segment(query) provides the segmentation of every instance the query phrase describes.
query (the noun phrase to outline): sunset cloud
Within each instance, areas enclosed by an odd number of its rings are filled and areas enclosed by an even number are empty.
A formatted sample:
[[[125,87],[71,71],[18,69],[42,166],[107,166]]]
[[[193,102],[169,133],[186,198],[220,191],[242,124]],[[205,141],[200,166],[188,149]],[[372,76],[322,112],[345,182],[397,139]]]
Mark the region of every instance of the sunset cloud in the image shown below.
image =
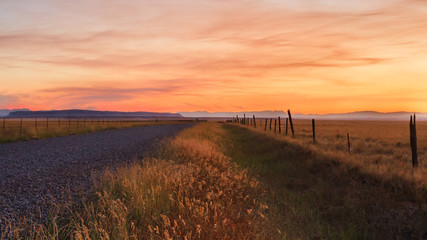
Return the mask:
[[[34,2],[12,1],[0,3],[0,60],[1,94],[24,97],[0,97],[0,109],[17,105],[37,109],[94,107],[101,110],[194,111],[198,110],[221,111],[297,108],[298,112],[323,113],[332,111],[375,110],[393,110],[427,111],[427,98],[421,94],[427,90],[427,40],[427,2],[414,0],[328,1],[308,0],[304,1],[290,0],[185,1],[130,1],[108,2],[98,0],[69,2],[48,0]]]

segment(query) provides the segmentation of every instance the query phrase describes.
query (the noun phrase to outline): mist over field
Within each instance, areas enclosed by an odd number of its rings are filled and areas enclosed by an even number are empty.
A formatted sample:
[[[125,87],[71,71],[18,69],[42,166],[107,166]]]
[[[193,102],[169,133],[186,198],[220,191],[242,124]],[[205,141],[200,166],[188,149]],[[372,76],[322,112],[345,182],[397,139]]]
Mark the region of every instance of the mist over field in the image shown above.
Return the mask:
[[[302,114],[294,113],[293,117],[297,119],[312,119],[314,118],[320,120],[395,120],[404,121],[408,120],[410,115],[415,113],[406,112],[398,112],[384,113],[372,111],[363,111],[361,112],[356,112],[336,114]],[[238,116],[242,118],[244,114],[248,117],[256,116],[258,118],[275,118],[279,116],[283,118],[289,117],[288,116],[287,112],[281,111],[249,111],[245,112],[180,112],[181,115],[185,117],[209,117],[232,118]],[[427,113],[416,113],[419,120],[427,120]]]
[[[28,109],[15,109],[11,110],[3,109],[0,112],[0,117],[49,117],[56,117],[61,116],[65,117],[69,116],[80,117],[99,117],[103,116],[108,117],[120,116],[125,117],[176,117],[199,118],[233,118],[237,116],[242,117],[245,115],[248,117],[256,116],[258,118],[273,118],[278,117],[285,118],[289,116],[286,111],[258,111],[236,112],[211,112],[203,111],[189,112],[167,113],[145,112],[131,112],[109,111],[79,110],[61,110],[39,111],[32,111]],[[388,112],[388,113],[372,111],[361,111],[359,112],[324,114],[304,114],[294,113],[293,116],[296,119],[307,119],[330,120],[383,120],[404,121],[408,120],[409,116],[414,113],[410,112]],[[427,120],[427,113],[415,113],[418,119],[419,120]]]

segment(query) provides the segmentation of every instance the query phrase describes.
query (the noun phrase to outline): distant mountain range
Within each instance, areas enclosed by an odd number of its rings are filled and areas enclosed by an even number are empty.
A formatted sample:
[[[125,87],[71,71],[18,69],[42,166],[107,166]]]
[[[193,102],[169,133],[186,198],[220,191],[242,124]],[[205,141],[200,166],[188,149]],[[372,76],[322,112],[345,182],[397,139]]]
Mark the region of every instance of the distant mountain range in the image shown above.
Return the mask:
[[[134,117],[157,118],[165,117],[170,118],[184,117],[193,118],[231,118],[236,116],[243,117],[244,113],[247,117],[251,117],[254,115],[258,118],[275,118],[279,116],[282,118],[287,118],[287,112],[281,111],[259,111],[237,112],[208,112],[204,111],[192,112],[167,113],[147,112],[130,112],[108,111],[78,110],[79,109],[65,110],[33,111],[26,109],[15,109],[11,110],[5,109],[0,109],[0,117],[83,117]],[[307,119],[330,120],[408,120],[412,112],[393,112],[385,113],[373,111],[360,111],[358,112],[327,114],[303,114],[293,113],[292,117],[296,119]],[[427,120],[427,113],[416,113],[418,120]]]
[[[173,118],[182,117],[182,115],[178,113],[168,113],[146,112],[128,112],[108,111],[104,111],[82,110],[75,109],[71,110],[54,110],[46,111],[14,110],[9,111],[7,117],[136,117],[153,118],[157,118],[164,117]]]
[[[11,109],[13,110],[5,109],[0,109],[0,117],[4,117],[8,115],[10,112],[21,111],[29,111],[29,109]]]
[[[408,120],[410,115],[414,113],[410,112],[396,112],[384,113],[373,111],[359,111],[359,112],[328,114],[321,115],[319,114],[292,114],[292,117],[296,119],[308,119],[331,120]],[[205,117],[216,118],[230,118],[238,116],[242,118],[245,113],[247,117],[251,117],[254,115],[258,118],[274,118],[279,117],[284,118],[288,116],[287,112],[281,111],[266,111],[244,112],[207,112],[201,111],[199,112],[180,112],[181,115],[185,117],[190,117],[194,118],[197,117],[201,118]],[[418,120],[427,120],[427,113],[416,113]]]

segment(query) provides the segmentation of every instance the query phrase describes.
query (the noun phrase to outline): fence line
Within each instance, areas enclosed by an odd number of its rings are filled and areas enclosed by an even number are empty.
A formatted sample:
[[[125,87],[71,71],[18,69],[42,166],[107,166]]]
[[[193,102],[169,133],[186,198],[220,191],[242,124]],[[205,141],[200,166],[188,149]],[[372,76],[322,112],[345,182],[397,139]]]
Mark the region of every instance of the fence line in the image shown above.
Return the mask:
[[[417,168],[419,163],[418,160],[417,137],[416,124],[416,118],[415,114],[410,116],[410,125],[409,123],[410,131],[410,142],[412,157],[412,162],[413,168]],[[290,125],[291,132],[293,137],[295,137],[294,125],[293,124],[291,112],[292,111],[288,110],[288,118],[286,118],[285,123],[286,128],[285,129],[285,135],[288,136],[288,125]],[[278,125],[278,131],[279,135],[283,134],[282,133],[281,128],[282,125],[280,116],[276,119],[274,119],[274,133],[277,133],[277,123]],[[316,128],[315,119],[311,119],[312,131],[312,135],[313,143],[316,144]],[[347,150],[350,155],[352,153],[351,148],[350,133],[347,133]],[[253,122],[252,118],[249,125],[252,126],[252,121],[255,129],[256,127],[256,118],[253,114]],[[264,131],[267,131],[268,118],[265,119]],[[273,118],[270,118],[269,129],[271,133],[272,130],[272,124]],[[245,120],[241,121],[231,121],[233,122],[245,125]],[[262,128],[263,120],[259,118],[259,124]],[[236,118],[239,119],[238,115],[236,115]],[[244,119],[246,119],[244,113]]]
[[[155,118],[139,118],[129,117],[131,118],[115,117],[106,118],[98,117],[3,117],[2,122],[0,119],[0,138],[6,138],[6,139],[26,136],[25,134],[34,135],[32,134],[58,130],[62,129],[70,131],[74,130],[94,127],[97,128],[105,128],[138,125],[151,122],[159,123],[153,119]],[[190,120],[176,119],[165,119],[161,121],[175,120],[176,121],[188,121]],[[64,124],[64,119],[68,119],[68,124]]]

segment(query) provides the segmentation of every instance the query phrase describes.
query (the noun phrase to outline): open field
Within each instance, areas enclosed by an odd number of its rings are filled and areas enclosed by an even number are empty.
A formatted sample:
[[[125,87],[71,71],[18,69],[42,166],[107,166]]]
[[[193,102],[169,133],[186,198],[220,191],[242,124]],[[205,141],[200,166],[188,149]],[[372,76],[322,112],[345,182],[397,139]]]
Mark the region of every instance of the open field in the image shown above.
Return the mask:
[[[346,133],[350,134],[352,153],[359,154],[364,156],[383,155],[406,164],[406,167],[411,167],[411,156],[409,136],[409,122],[404,121],[326,121],[318,120],[316,123],[316,139],[321,148],[329,150],[343,151],[347,151]],[[307,120],[294,120],[295,133],[297,138],[309,144],[312,140],[312,132],[311,121]],[[417,121],[417,130],[419,157],[421,161],[427,157],[427,122],[423,121]]]
[[[289,137],[272,133],[264,133],[264,128],[256,130],[250,127],[224,125],[227,132],[224,142],[227,155],[250,172],[256,175],[268,192],[264,199],[272,211],[270,217],[286,235],[290,239],[425,239],[427,235],[425,228],[427,224],[427,198],[425,169],[420,168],[414,172],[411,165],[401,170],[402,163],[395,161],[376,163],[375,159],[356,154],[349,155],[345,150],[325,150],[323,144],[312,144],[311,135],[301,139]],[[355,123],[356,129],[361,126]]]
[[[336,148],[341,143],[336,132],[321,136],[323,127],[331,126],[330,122],[319,123],[318,143],[313,145],[310,133],[306,129],[311,126],[301,121],[295,121],[297,137],[293,138],[264,131],[264,129],[232,124],[203,123],[184,131],[166,142],[150,157],[146,157],[142,162],[120,168],[116,171],[106,171],[101,179],[95,183],[95,193],[78,204],[72,202],[67,209],[59,206],[46,225],[23,223],[9,226],[2,236],[24,236],[35,239],[264,239],[425,239],[427,235],[427,197],[425,168],[423,164],[415,171],[405,161],[406,157],[389,159],[394,153],[381,150],[397,143],[393,137],[368,141],[381,143],[382,148],[372,148],[348,155],[345,149]],[[364,128],[364,122],[348,122],[340,131],[354,130],[367,136],[357,135],[351,140],[363,139],[387,133],[379,122],[369,131]],[[423,129],[419,127],[421,143]],[[392,126],[400,125],[397,121]],[[375,149],[375,154],[368,154]]]
[[[18,141],[22,140],[39,139],[62,136],[86,133],[94,132],[111,129],[116,129],[132,127],[147,126],[163,124],[171,124],[192,122],[192,119],[179,119],[167,118],[155,119],[133,118],[74,118],[63,117],[61,118],[56,117],[54,118],[42,118],[0,118],[0,143],[4,143]]]
[[[411,152],[409,135],[409,122],[395,121],[316,121],[316,144],[313,145],[311,120],[294,120],[295,137],[291,138],[291,131],[289,126],[288,138],[285,135],[286,126],[282,124],[282,134],[275,132],[273,127],[271,133],[268,126],[266,132],[270,133],[279,138],[309,148],[327,155],[331,157],[337,157],[351,163],[356,166],[360,167],[364,171],[392,182],[395,181],[392,185],[400,185],[404,182],[412,182],[419,190],[422,197],[427,197],[427,164],[425,164],[427,156],[427,122],[423,121],[417,121],[418,152],[419,162],[418,170],[414,171],[411,160]],[[256,130],[264,133],[265,127],[265,120],[258,123]],[[351,150],[351,154],[348,154],[347,141],[347,133],[350,133]]]

